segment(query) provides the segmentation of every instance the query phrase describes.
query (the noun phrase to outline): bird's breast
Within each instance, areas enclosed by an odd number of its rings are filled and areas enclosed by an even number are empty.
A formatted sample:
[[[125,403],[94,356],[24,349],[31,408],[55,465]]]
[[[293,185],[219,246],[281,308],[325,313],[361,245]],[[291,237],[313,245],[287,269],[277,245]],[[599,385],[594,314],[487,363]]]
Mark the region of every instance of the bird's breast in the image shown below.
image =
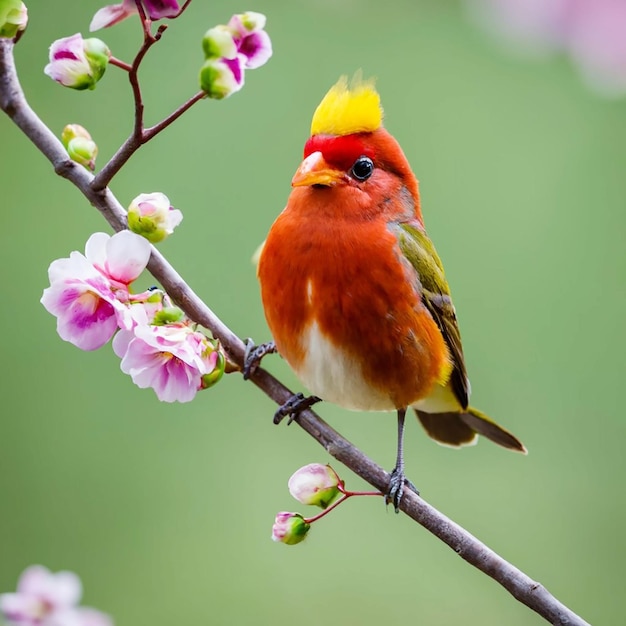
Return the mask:
[[[293,220],[285,211],[275,223],[268,236],[259,262],[259,278],[266,317],[278,350],[306,386],[316,395],[347,408],[366,410],[389,410],[409,405],[428,394],[447,361],[447,352],[441,333],[420,300],[419,283],[402,257],[395,236],[381,223],[346,224],[338,221]]]

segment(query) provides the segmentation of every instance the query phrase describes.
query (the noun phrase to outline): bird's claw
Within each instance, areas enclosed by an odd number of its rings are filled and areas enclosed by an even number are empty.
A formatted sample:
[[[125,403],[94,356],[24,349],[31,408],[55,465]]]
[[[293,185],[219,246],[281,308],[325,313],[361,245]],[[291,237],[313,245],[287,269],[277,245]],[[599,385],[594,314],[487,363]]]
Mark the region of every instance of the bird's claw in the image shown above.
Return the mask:
[[[388,490],[385,496],[385,503],[388,505],[393,504],[395,513],[398,513],[400,504],[404,493],[405,487],[412,491],[419,496],[419,492],[415,485],[405,477],[404,472],[396,467],[391,473]]]
[[[273,420],[274,424],[279,424],[285,416],[289,416],[288,425],[296,418],[300,412],[321,401],[321,398],[314,396],[305,397],[303,393],[297,393],[292,396],[282,405],[275,412]]]
[[[254,373],[263,358],[268,354],[275,353],[276,349],[275,343],[272,341],[256,346],[254,342],[250,337],[245,340],[245,350],[243,371],[242,372],[244,380],[248,380]]]

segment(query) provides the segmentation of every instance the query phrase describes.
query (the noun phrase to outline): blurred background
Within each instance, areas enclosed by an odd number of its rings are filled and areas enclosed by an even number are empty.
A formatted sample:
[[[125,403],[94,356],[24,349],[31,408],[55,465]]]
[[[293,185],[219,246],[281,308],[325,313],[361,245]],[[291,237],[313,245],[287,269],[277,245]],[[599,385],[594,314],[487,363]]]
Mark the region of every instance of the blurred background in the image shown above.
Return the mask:
[[[389,130],[398,138],[420,180],[426,225],[446,266],[460,320],[475,403],[523,439],[530,452],[523,458],[484,441],[458,452],[435,445],[413,421],[407,431],[407,473],[430,502],[535,579],[592,624],[617,624],[623,616],[624,504],[624,400],[626,288],[626,101],[624,91],[625,2],[483,2],[375,0],[260,1],[244,6],[221,0],[194,3],[149,55],[141,72],[148,124],[156,122],[196,91],[203,32],[238,11],[253,10],[267,14],[275,54],[267,66],[247,74],[245,88],[226,101],[203,101],[136,155],[112,182],[112,190],[125,206],[140,192],[163,191],[185,215],[183,223],[161,249],[187,281],[237,334],[268,340],[251,256],[285,203],[316,104],[341,73],[377,76]],[[377,499],[355,499],[315,526],[304,544],[292,547],[270,542],[271,525],[278,510],[307,510],[289,497],[286,484],[291,473],[308,462],[329,462],[327,454],[297,427],[272,426],[273,403],[235,374],[186,405],[160,404],[151,390],[139,390],[121,371],[110,346],[88,354],[59,339],[54,320],[39,303],[50,261],[82,249],[91,232],[109,229],[101,216],[66,182],[4,116],[0,116],[0,183],[4,206],[0,242],[0,270],[12,319],[2,337],[0,448],[0,591],[13,590],[21,570],[34,563],[77,572],[85,585],[85,603],[110,613],[118,626],[188,624],[326,624],[531,625],[545,622],[412,521],[385,508]],[[21,79],[31,105],[57,134],[67,122],[84,124],[100,146],[100,168],[130,132],[132,104],[125,74],[112,67],[93,93],[64,89],[42,74],[51,41],[81,31],[86,37],[89,21],[101,3],[29,1],[30,25],[15,53]],[[392,415],[352,413],[324,404],[319,413],[382,466],[394,465],[396,428]],[[139,22],[131,19],[99,34],[118,57],[130,61],[140,42]],[[295,389],[301,388],[278,356],[265,365]],[[336,465],[349,488],[366,488],[362,481]],[[562,9],[569,3],[593,9],[582,17]]]

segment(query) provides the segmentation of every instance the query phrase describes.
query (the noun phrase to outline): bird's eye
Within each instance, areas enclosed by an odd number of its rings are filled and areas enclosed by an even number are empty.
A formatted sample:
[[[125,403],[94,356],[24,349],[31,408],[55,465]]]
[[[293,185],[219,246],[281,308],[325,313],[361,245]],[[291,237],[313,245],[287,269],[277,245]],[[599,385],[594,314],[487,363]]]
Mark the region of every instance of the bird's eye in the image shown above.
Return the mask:
[[[355,162],[352,167],[351,174],[356,180],[363,181],[369,178],[373,172],[374,168],[373,162],[370,158],[365,156],[360,156]]]

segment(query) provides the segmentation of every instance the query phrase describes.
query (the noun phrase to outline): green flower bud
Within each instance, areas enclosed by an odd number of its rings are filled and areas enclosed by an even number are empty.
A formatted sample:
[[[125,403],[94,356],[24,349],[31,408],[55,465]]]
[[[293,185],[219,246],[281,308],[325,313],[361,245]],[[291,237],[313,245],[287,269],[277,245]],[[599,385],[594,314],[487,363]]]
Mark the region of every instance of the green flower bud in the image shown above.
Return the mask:
[[[179,308],[175,306],[165,306],[156,313],[151,323],[154,325],[160,325],[173,324],[182,321],[184,317],[183,311]]]
[[[201,69],[199,78],[200,82],[200,87],[210,98],[217,99],[222,99],[240,90],[244,83],[244,69],[240,59],[237,57],[231,60],[222,58],[220,59],[211,58],[207,60]]]
[[[303,541],[310,528],[310,524],[306,522],[304,518],[299,513],[281,512],[277,514],[272,530],[272,540],[276,542],[281,542],[290,545],[294,545]]]
[[[27,6],[19,0],[0,0],[0,37],[13,39],[20,32],[26,28],[28,20]]]
[[[226,360],[224,355],[219,346],[214,352],[215,364],[214,368],[210,373],[206,374],[202,377],[202,388],[205,389],[215,385],[222,377],[225,370]]]
[[[206,58],[222,58],[234,59],[237,55],[238,50],[231,29],[224,25],[218,25],[208,30],[204,36],[202,43],[203,48]]]
[[[97,38],[91,38],[84,40],[84,53],[89,62],[95,82],[99,81],[103,75],[107,67],[111,54],[110,50],[104,42]]]
[[[154,244],[163,240],[172,233],[174,229],[182,220],[183,216],[181,211],[172,207],[168,198],[164,194],[157,192],[146,194],[141,194],[132,201],[128,209],[128,226],[130,230],[144,237]]]
[[[92,171],[95,169],[95,162],[98,152],[98,148],[96,144],[92,139],[88,131],[78,124],[71,124],[64,127],[61,136],[62,142],[68,152],[68,154],[72,160],[84,166]]]

